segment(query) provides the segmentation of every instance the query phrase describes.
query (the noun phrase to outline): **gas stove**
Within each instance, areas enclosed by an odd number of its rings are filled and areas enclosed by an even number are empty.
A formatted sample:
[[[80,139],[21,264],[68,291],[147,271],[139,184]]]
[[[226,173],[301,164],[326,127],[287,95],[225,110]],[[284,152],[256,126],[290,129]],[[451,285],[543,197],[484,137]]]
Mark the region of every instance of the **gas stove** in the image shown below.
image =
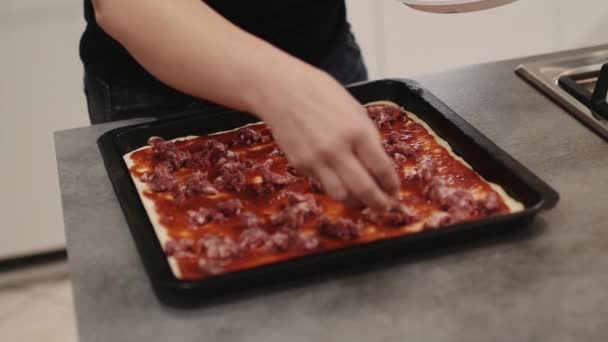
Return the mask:
[[[608,49],[608,45],[559,53],[539,58],[538,60],[523,64],[516,69],[516,73],[540,90],[605,139],[608,140]]]

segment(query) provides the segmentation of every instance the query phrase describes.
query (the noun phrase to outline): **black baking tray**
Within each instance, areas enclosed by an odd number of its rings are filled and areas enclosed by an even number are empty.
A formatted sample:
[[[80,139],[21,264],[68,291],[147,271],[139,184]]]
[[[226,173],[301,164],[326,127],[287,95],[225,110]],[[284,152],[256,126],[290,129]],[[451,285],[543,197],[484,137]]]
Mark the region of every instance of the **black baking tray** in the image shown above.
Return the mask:
[[[489,181],[499,184],[514,198],[524,204],[525,208],[522,212],[454,225],[438,229],[328,252],[214,277],[199,281],[181,281],[174,277],[123,159],[123,155],[146,144],[149,136],[160,136],[169,139],[190,135],[201,135],[232,129],[258,120],[249,115],[224,109],[174,119],[145,123],[111,130],[100,137],[98,143],[107,171],[156,294],[161,301],[172,306],[192,306],[213,302],[220,298],[227,298],[231,295],[322,274],[326,276],[345,268],[355,268],[369,262],[379,261],[415,251],[426,250],[451,242],[492,235],[521,228],[542,210],[553,208],[558,200],[558,195],[553,189],[475,129],[429,92],[410,80],[388,79],[352,85],[347,89],[362,103],[383,100],[392,101],[419,116],[440,136],[449,142],[455,152],[466,160],[478,172]]]

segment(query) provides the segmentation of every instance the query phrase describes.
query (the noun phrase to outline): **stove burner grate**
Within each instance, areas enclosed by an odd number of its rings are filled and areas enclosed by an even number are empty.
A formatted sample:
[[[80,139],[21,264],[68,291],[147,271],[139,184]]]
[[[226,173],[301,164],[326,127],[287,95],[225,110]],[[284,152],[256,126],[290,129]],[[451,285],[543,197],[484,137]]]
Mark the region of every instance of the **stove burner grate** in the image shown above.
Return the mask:
[[[607,101],[608,93],[608,62],[599,70],[570,75],[563,76],[559,78],[558,83],[562,88],[590,109],[593,114],[608,120],[608,105]]]

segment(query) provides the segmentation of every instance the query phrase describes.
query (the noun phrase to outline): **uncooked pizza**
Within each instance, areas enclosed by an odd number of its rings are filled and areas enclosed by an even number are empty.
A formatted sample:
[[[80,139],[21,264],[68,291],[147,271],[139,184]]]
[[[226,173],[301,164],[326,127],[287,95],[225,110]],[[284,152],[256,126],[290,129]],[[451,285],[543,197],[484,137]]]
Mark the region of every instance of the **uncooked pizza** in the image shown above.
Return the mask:
[[[263,123],[251,124],[235,130],[204,136],[190,136],[167,141],[160,137],[151,137],[148,145],[125,155],[124,158],[156,234],[163,248],[175,277],[182,280],[197,280],[310,255],[444,227],[450,225],[523,210],[522,204],[514,200],[499,186],[485,180],[463,160],[417,116],[390,102],[377,102],[366,105],[367,112],[381,133],[384,149],[394,162],[394,166],[401,178],[401,191],[389,210],[381,212],[347,207],[326,195],[318,181],[300,175],[290,165],[275,141],[269,128]]]

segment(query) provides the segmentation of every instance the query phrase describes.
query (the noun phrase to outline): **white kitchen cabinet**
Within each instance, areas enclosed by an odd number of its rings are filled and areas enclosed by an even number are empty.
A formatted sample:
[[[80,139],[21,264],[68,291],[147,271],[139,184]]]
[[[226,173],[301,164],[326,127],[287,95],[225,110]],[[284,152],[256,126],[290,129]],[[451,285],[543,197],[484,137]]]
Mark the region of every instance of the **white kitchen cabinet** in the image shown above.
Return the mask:
[[[52,132],[58,130],[88,124],[82,90],[82,74],[78,54],[78,42],[83,26],[81,2],[72,0],[36,1],[32,0],[22,1],[9,0],[0,2],[0,52],[0,118],[0,154],[2,158],[0,173],[0,188],[3,194],[0,209],[2,239],[0,239],[0,259],[61,248],[65,245]]]

